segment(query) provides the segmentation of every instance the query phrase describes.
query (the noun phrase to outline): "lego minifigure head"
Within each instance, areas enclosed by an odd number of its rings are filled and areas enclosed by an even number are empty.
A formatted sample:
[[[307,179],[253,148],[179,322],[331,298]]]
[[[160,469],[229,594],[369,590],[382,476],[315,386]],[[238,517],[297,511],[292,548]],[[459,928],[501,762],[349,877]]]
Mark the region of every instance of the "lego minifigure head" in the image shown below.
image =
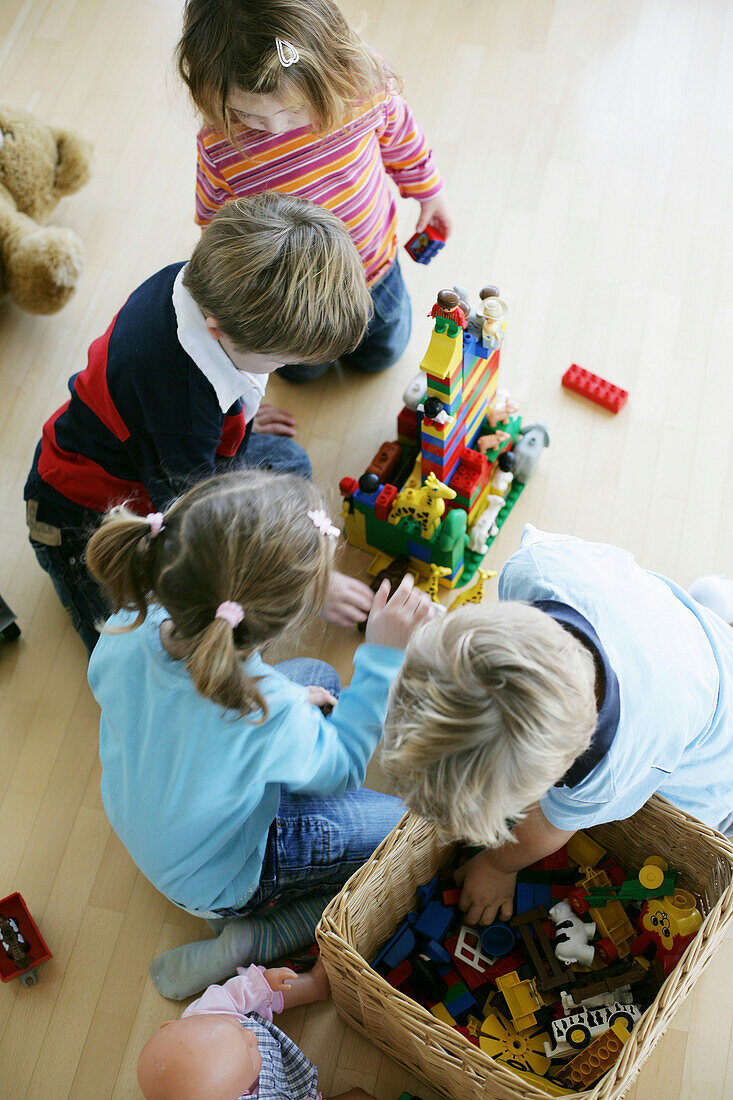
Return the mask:
[[[235,1016],[223,1014],[197,1014],[164,1024],[145,1044],[139,1058],[137,1070],[139,1085],[146,1100],[235,1100],[256,1083],[262,1063],[254,1034],[242,1026]]]
[[[484,299],[482,305],[483,316],[489,320],[500,320],[506,315],[506,306],[500,298],[492,296]]]

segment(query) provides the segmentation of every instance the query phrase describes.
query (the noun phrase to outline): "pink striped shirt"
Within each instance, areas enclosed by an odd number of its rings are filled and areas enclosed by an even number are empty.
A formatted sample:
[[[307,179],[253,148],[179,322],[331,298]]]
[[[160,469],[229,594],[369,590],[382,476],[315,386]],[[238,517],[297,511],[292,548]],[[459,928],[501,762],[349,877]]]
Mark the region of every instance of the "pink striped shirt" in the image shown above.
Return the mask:
[[[196,222],[204,227],[228,199],[268,191],[299,195],[330,210],[344,222],[362,258],[368,284],[372,285],[385,275],[395,259],[397,218],[395,199],[386,179],[390,174],[402,196],[424,201],[436,195],[443,185],[425,136],[402,97],[387,93],[361,108],[346,125],[324,136],[316,135],[309,126],[276,135],[243,128],[236,146],[220,131],[206,128],[199,132],[196,198]]]

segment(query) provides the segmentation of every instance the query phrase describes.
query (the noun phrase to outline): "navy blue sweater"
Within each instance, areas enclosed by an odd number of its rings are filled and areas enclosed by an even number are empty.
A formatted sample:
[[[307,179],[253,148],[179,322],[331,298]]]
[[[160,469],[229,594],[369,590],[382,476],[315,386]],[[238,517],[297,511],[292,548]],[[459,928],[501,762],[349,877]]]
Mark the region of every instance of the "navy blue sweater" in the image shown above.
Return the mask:
[[[59,527],[82,527],[99,518],[99,513],[124,500],[139,514],[161,509],[184,488],[215,471],[216,457],[231,458],[246,444],[248,429],[240,400],[223,414],[213,386],[178,342],[176,316],[172,301],[173,284],[183,264],[178,263],[159,271],[132,293],[107,330],[89,347],[87,368],[69,379],[70,398],[45,424],[24,491],[25,498],[38,500],[38,520]]]

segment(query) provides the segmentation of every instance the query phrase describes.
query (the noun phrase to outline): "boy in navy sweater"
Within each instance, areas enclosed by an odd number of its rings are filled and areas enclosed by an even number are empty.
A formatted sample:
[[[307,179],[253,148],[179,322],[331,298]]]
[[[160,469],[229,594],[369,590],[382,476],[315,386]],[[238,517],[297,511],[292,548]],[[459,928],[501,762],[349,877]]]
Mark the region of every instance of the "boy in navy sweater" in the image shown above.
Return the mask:
[[[309,476],[311,466],[303,449],[284,436],[250,435],[268,375],[286,362],[320,362],[346,353],[360,342],[370,318],[371,304],[359,258],[343,224],[333,214],[304,200],[271,193],[230,201],[218,214],[195,247],[190,261],[163,268],[134,291],[107,329],[89,348],[87,367],[69,380],[70,399],[46,422],[25,487],[30,542],[90,653],[98,637],[96,626],[110,611],[83,558],[86,541],[108,507],[123,501],[142,515],[156,512],[191,483],[232,464],[263,465]],[[351,623],[366,618],[373,594],[366,586],[337,574],[324,614],[333,621]]]

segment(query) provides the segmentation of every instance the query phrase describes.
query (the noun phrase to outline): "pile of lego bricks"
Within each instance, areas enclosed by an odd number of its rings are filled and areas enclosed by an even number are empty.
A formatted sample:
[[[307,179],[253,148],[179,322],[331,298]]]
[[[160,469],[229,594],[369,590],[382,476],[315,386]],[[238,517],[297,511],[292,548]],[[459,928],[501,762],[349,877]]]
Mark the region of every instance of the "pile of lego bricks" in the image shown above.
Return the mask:
[[[417,890],[418,904],[374,958],[372,966],[397,990],[424,1005],[437,1019],[459,1031],[465,1039],[550,1095],[568,1095],[593,1085],[612,1067],[635,1026],[703,922],[695,896],[677,886],[677,873],[660,857],[651,855],[631,878],[592,838],[581,832],[558,852],[518,874],[513,919],[481,928],[465,926],[459,904],[461,890],[455,886],[453,871],[473,853],[461,848],[457,861]]]

